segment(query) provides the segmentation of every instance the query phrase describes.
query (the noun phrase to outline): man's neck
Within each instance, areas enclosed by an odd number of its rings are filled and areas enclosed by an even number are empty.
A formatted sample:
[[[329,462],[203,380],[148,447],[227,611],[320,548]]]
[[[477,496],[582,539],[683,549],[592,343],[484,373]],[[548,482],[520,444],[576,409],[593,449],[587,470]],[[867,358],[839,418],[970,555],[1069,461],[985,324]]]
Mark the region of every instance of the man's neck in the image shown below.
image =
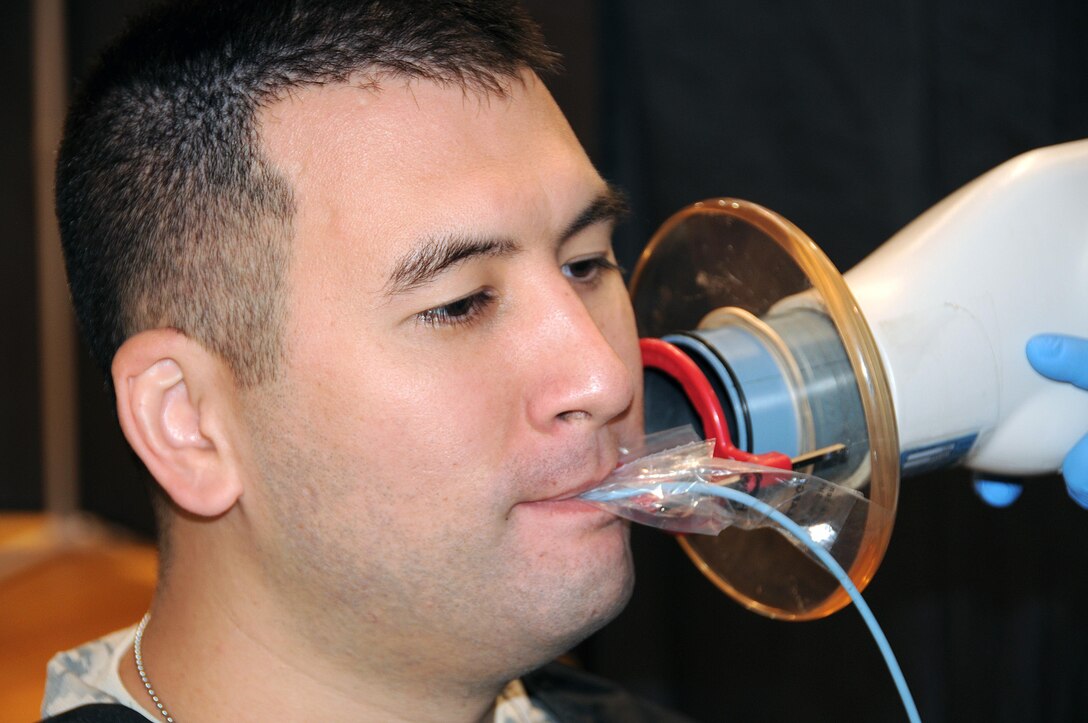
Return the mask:
[[[470,687],[446,682],[437,674],[405,675],[406,666],[388,661],[389,655],[376,654],[374,661],[356,655],[354,661],[331,655],[291,624],[290,612],[266,604],[269,598],[253,594],[253,586],[236,581],[230,590],[210,588],[200,582],[173,579],[159,589],[141,645],[146,676],[172,717],[181,723],[220,720],[227,711],[236,720],[287,720],[480,721],[489,719],[502,684]],[[120,678],[131,695],[152,714],[158,715],[129,652],[122,660]],[[216,589],[213,596],[194,596],[189,591]],[[361,643],[357,648],[370,650],[371,646]],[[450,673],[459,672],[451,662]]]

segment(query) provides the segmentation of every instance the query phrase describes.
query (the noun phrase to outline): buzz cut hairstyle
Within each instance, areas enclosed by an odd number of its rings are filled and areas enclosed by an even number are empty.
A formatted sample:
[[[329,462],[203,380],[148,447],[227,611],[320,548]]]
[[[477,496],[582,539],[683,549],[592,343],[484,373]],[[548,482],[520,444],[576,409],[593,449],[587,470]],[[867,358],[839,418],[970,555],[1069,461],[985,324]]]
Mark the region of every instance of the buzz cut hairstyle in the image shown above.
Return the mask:
[[[70,289],[80,329],[109,386],[113,356],[127,338],[149,328],[175,328],[224,360],[240,387],[251,387],[276,378],[282,365],[285,282],[290,260],[295,208],[291,186],[264,156],[258,128],[258,111],[302,87],[357,81],[372,84],[389,75],[455,85],[477,93],[503,95],[526,68],[541,75],[557,70],[558,60],[524,10],[509,0],[189,0],[164,4],[136,19],[102,56],[81,87],[67,118],[57,163],[56,205]]]

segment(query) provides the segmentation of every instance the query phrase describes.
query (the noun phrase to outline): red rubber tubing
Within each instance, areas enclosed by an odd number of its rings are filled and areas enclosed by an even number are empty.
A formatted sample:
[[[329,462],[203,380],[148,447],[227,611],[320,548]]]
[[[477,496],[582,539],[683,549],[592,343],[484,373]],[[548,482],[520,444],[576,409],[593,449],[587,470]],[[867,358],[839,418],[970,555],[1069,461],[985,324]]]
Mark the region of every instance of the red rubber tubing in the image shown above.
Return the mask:
[[[719,457],[788,470],[792,470],[792,462],[788,456],[777,452],[751,454],[737,448],[732,441],[720,402],[705,374],[691,358],[676,346],[657,338],[641,338],[640,343],[643,367],[658,370],[678,382],[699,416],[705,437],[716,441],[714,455]]]

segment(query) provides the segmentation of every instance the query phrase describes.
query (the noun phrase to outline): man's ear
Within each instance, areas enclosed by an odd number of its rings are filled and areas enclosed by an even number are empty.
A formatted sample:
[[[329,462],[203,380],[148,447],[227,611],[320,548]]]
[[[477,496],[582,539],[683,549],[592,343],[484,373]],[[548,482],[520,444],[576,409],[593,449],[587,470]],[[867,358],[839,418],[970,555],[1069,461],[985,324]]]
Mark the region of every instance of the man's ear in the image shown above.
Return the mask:
[[[238,454],[236,394],[232,375],[223,361],[178,331],[170,329],[156,329],[142,332],[128,339],[115,354],[112,369],[120,425],[127,440],[152,475],[179,508],[202,517],[218,516],[229,510],[241,495],[243,487],[242,461]]]

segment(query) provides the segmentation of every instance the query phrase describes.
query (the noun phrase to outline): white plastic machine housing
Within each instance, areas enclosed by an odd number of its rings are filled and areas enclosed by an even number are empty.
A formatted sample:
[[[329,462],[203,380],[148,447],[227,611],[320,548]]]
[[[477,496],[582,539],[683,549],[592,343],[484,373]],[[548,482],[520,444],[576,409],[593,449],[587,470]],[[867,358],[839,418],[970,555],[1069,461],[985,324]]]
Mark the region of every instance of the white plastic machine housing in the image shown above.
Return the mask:
[[[901,469],[907,475],[960,462],[975,470],[1008,475],[1029,475],[1057,471],[1070,447],[1088,430],[1088,392],[1043,378],[1030,367],[1023,350],[1028,338],[1043,331],[1088,336],[1088,144],[1087,140],[1039,149],[1014,158],[955,192],[911,223],[844,276],[875,338],[891,387],[900,441]]]

